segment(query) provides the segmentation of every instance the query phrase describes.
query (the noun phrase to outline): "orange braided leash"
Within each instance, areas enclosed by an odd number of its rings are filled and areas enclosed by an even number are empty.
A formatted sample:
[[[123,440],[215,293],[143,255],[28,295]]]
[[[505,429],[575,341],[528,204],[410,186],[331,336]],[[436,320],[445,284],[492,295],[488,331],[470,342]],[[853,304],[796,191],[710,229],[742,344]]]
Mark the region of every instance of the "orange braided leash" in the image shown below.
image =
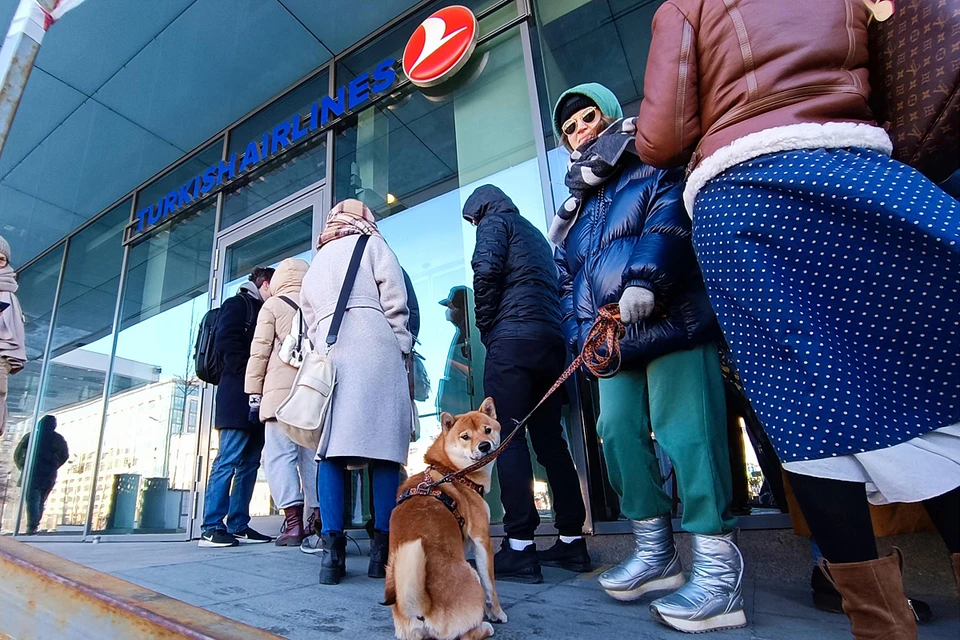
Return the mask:
[[[463,469],[448,474],[424,488],[429,489],[467,475],[485,466],[497,458],[505,449],[508,444],[552,394],[556,392],[582,364],[593,374],[600,378],[613,377],[618,371],[621,365],[620,340],[625,336],[625,328],[620,318],[620,312],[617,304],[609,304],[599,309],[598,316],[586,338],[581,354],[574,359],[560,377],[525,418],[517,423],[509,435],[492,451],[475,463]]]

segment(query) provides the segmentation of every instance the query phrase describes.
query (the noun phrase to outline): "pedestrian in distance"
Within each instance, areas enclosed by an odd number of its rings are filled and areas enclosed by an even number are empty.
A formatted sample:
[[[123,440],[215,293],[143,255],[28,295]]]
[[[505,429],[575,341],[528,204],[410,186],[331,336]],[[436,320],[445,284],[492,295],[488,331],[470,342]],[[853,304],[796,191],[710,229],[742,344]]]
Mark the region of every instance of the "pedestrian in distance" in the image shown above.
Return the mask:
[[[62,435],[56,432],[57,424],[56,416],[46,415],[40,419],[36,430],[37,442],[30,476],[25,480],[22,474],[17,486],[23,486],[26,498],[27,535],[37,534],[47,500],[57,481],[58,471],[69,459],[69,450],[67,442]],[[14,452],[14,463],[22,473],[27,468],[26,460],[31,434],[24,435]]]

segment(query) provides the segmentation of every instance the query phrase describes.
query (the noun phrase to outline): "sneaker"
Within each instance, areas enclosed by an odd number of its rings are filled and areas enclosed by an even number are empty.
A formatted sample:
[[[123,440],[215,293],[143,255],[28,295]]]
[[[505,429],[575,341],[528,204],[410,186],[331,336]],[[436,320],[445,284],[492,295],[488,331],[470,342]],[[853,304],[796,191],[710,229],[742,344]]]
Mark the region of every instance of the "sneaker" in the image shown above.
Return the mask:
[[[566,543],[559,539],[550,549],[536,552],[541,565],[555,567],[579,573],[589,572],[592,568],[590,556],[587,551],[585,539],[581,538],[570,543]]]
[[[202,548],[234,547],[239,545],[238,539],[226,531],[221,529],[216,529],[202,532],[198,546]]]
[[[267,543],[273,541],[272,537],[262,534],[251,528],[249,526],[243,530],[232,535],[240,542],[243,543]]]
[[[303,540],[300,546],[300,551],[307,554],[317,554],[322,553],[323,550],[321,546],[321,539],[319,535],[314,534],[309,536]]]
[[[521,551],[513,550],[509,545],[508,539],[504,536],[500,551],[494,555],[494,563],[495,579],[530,584],[538,584],[543,582],[543,577],[535,545],[530,545]]]

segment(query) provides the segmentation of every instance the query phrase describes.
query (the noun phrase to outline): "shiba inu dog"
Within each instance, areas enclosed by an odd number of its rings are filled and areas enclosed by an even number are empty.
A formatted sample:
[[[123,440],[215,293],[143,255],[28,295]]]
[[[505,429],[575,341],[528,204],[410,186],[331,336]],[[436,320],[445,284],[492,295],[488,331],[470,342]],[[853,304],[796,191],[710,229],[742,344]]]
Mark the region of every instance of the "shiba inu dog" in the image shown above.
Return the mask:
[[[389,562],[387,569],[384,604],[392,607],[396,638],[403,640],[480,640],[494,635],[493,626],[483,618],[498,622],[507,622],[507,616],[500,606],[494,582],[493,551],[489,530],[490,511],[482,496],[490,487],[493,462],[461,478],[428,490],[424,484],[470,466],[500,444],[500,429],[493,400],[488,397],[477,411],[457,416],[441,413],[442,431],[423,458],[429,466],[424,473],[415,474],[400,488],[400,502],[391,515]],[[466,561],[466,550],[472,550],[475,556],[476,570]]]

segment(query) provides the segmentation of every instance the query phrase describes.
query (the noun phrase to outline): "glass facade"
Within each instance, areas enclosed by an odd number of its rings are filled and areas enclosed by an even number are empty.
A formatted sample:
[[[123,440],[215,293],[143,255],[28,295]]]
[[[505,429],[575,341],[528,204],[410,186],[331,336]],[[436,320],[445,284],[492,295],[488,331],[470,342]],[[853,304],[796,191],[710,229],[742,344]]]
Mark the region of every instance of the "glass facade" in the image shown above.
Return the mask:
[[[484,350],[474,325],[471,261],[476,232],[459,215],[468,196],[481,184],[496,184],[514,200],[523,215],[545,234],[555,204],[567,196],[563,180],[565,155],[553,139],[550,122],[551,105],[565,88],[584,81],[603,81],[617,94],[629,114],[638,108],[652,16],[662,0],[472,0],[465,2],[479,17],[480,41],[467,66],[439,88],[417,89],[400,75],[398,87],[337,119],[332,127],[289,147],[222,189],[199,198],[147,233],[133,237],[134,212],[162,201],[166,195],[296,115],[309,118],[311,104],[386,58],[400,58],[409,36],[424,18],[452,1],[426,2],[367,42],[334,59],[294,87],[192,152],[187,158],[20,271],[20,299],[27,317],[28,363],[25,372],[10,378],[10,425],[0,440],[0,531],[27,533],[28,520],[15,458],[16,447],[44,415],[55,416],[70,453],[47,497],[37,529],[44,535],[166,534],[181,539],[195,535],[210,463],[217,451],[212,387],[196,379],[192,356],[198,323],[208,309],[234,293],[255,265],[272,265],[289,256],[310,259],[318,226],[328,205],[349,197],[367,202],[413,284],[419,302],[421,322],[418,348],[431,383],[417,403],[421,437],[410,446],[408,473],[423,469],[422,454],[438,432],[440,411],[464,412],[482,403]],[[569,385],[573,401],[564,414],[567,436],[589,505],[590,525],[619,517],[615,495],[606,480],[595,425],[597,402],[596,386],[582,378]],[[354,472],[348,521],[359,528],[369,518],[367,477]],[[537,508],[548,522],[553,508],[544,472],[535,462]],[[275,513],[262,472],[251,509],[253,516]],[[497,488],[488,496],[494,523],[502,517]]]

